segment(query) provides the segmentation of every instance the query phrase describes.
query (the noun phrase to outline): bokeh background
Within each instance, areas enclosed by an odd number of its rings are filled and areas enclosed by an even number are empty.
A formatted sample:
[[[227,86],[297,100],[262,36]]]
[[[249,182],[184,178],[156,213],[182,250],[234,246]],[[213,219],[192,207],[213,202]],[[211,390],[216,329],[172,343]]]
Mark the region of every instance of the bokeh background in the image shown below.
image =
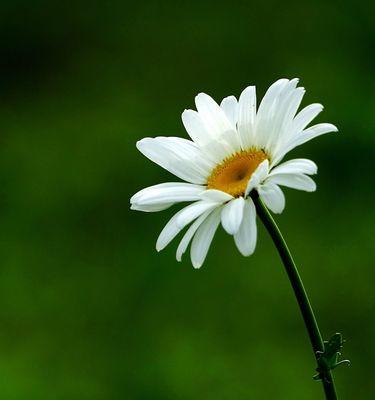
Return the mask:
[[[321,385],[311,379],[315,366],[305,329],[285,274],[268,235],[261,226],[257,251],[251,258],[240,257],[231,238],[221,230],[201,271],[192,270],[188,255],[180,265],[175,260],[176,241],[158,255],[154,245],[160,230],[176,208],[152,215],[129,211],[129,197],[140,188],[172,179],[170,175],[138,153],[134,143],[143,136],[170,135],[187,137],[179,117],[184,108],[192,108],[194,96],[202,90],[219,99],[230,94],[238,95],[245,86],[256,83],[260,97],[271,82],[280,77],[299,77],[307,90],[304,103],[321,102],[326,108],[317,121],[337,123],[341,133],[327,135],[295,150],[289,157],[309,157],[319,164],[318,191],[310,194],[286,189],[287,209],[277,219],[295,256],[326,338],[337,330],[346,336],[345,356],[352,360],[352,367],[340,367],[335,375],[341,399],[373,399],[375,391],[374,370],[375,345],[374,244],[375,230],[373,162],[375,156],[374,44],[373,3],[348,1],[282,2],[158,1],[79,1],[71,2],[3,0],[0,15],[0,355],[0,398],[13,400],[98,400],[323,399]]]

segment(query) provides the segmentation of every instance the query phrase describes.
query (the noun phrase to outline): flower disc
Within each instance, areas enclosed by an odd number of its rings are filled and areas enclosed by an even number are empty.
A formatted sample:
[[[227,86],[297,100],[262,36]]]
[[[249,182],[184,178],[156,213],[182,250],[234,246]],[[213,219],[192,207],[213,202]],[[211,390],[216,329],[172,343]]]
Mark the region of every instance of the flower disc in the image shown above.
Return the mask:
[[[260,163],[268,158],[266,154],[263,150],[251,150],[247,151],[241,151],[236,153],[232,156],[227,158],[221,163],[215,167],[207,181],[207,189],[214,189],[223,191],[235,197],[243,195],[246,189],[249,179]]]

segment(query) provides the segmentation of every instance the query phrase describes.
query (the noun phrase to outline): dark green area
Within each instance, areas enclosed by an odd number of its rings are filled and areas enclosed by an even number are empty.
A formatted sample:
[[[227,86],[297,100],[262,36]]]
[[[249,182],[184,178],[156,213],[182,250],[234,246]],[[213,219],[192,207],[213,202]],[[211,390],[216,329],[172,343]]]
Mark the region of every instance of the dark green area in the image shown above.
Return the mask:
[[[5,0],[0,7],[0,353],[0,398],[12,400],[115,400],[322,399],[322,388],[313,378],[315,365],[306,333],[282,265],[265,230],[261,226],[256,253],[248,259],[239,255],[231,238],[220,230],[202,270],[194,271],[187,256],[181,265],[174,260],[176,242],[157,255],[154,244],[160,230],[176,208],[155,214],[129,212],[129,197],[139,189],[174,178],[136,152],[135,142],[142,137],[159,135],[186,136],[179,116],[184,108],[192,108],[194,95],[203,90],[218,99],[230,94],[238,95],[246,85],[257,84],[259,98],[271,82],[280,77],[299,77],[307,90],[304,103],[321,102],[327,108],[317,120],[337,124],[341,133],[329,134],[297,149],[290,156],[311,158],[319,164],[318,191],[310,194],[286,189],[287,209],[277,220],[300,269],[325,338],[339,330],[347,340],[343,354],[353,362],[351,367],[341,366],[334,372],[341,400],[373,399],[375,388],[373,377],[375,323],[374,254],[375,224],[373,162],[375,155],[375,87],[372,55],[374,39],[373,3],[348,1],[284,2],[151,1],[126,3],[122,1],[60,2]]]

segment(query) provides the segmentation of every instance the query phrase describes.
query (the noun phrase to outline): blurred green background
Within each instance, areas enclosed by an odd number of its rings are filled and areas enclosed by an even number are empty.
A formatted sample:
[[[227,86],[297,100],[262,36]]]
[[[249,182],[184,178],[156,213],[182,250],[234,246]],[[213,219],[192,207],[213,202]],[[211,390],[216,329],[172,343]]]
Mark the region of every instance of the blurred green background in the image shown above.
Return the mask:
[[[122,1],[59,2],[3,0],[0,15],[0,227],[1,249],[0,286],[0,397],[4,399],[115,400],[323,399],[321,385],[311,379],[315,366],[305,329],[283,268],[266,232],[260,227],[257,251],[251,258],[240,257],[231,238],[220,229],[203,269],[194,271],[187,256],[181,265],[174,258],[177,240],[159,255],[154,244],[161,229],[177,208],[154,214],[129,212],[129,197],[140,188],[172,179],[170,175],[143,157],[135,148],[135,142],[145,136],[167,135],[187,137],[179,117],[184,108],[192,108],[194,96],[202,90],[219,99],[232,93],[238,96],[245,85],[257,84],[259,98],[271,82],[280,77],[299,77],[307,90],[304,103],[320,102],[326,106],[318,121],[336,123],[341,133],[327,135],[296,149],[290,157],[308,157],[319,163],[318,191],[310,194],[286,189],[287,209],[277,219],[295,256],[325,336],[340,330],[347,339],[344,355],[352,360],[352,367],[340,367],[335,375],[341,399],[374,399],[375,387],[373,376],[375,351],[374,238],[375,228],[373,162],[375,155],[375,94],[373,55],[374,33],[373,2],[333,1],[205,2],[150,1],[129,3]]]

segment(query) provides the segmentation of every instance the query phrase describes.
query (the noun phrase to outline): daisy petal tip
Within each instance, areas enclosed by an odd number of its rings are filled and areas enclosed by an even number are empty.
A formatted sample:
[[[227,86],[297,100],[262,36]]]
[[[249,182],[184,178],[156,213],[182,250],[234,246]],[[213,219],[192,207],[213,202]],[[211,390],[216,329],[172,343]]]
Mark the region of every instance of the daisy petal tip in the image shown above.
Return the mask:
[[[239,227],[235,227],[229,224],[229,225],[225,223],[222,222],[222,225],[224,229],[228,234],[232,236],[236,234],[238,231]]]
[[[199,93],[195,96],[195,102],[202,100],[205,100],[211,97],[205,93],[201,92]]]
[[[284,212],[285,207],[285,203],[281,205],[278,205],[268,206],[269,210],[272,211],[273,214],[278,214],[278,215],[282,214],[283,210]]]
[[[308,186],[307,184],[306,186],[303,190],[307,192],[315,192],[317,190],[317,186],[316,182],[312,179],[310,177],[309,182]]]
[[[231,95],[226,97],[221,101],[220,106],[221,104],[221,106],[226,103],[231,102],[236,102],[237,104],[237,98],[233,95]]]
[[[203,263],[197,262],[192,261],[193,268],[197,270],[201,268],[202,264]]]
[[[237,248],[240,253],[243,257],[249,257],[253,255],[255,251],[255,243],[253,246],[246,248],[241,247],[243,246],[237,246]]]
[[[162,250],[166,247],[161,244],[162,243],[157,242],[155,247],[157,252],[163,251]]]
[[[139,202],[138,204],[137,199],[139,199],[139,192],[136,193],[131,197],[129,203],[130,201],[130,209],[133,210],[138,210]]]
[[[310,175],[316,175],[318,172],[318,168],[317,164],[313,161],[309,160],[311,161],[311,169],[308,171],[304,172],[305,174]]]
[[[309,191],[308,189],[308,192],[315,192],[317,190],[317,186],[315,183],[315,186],[311,187]]]
[[[272,84],[274,85],[285,84],[289,82],[289,79],[287,78],[281,78],[277,80]]]
[[[136,143],[136,148],[140,151],[142,152],[145,144],[151,140],[151,138],[145,138],[138,140]]]
[[[333,124],[327,123],[329,124],[323,124],[327,126],[327,131],[325,132],[338,132],[339,130],[337,126]]]
[[[240,251],[240,254],[245,257],[249,257],[254,254],[254,250],[253,250],[249,252]]]
[[[241,95],[244,95],[250,92],[251,93],[255,92],[256,88],[254,85],[250,85],[246,87],[245,88],[242,92]]]
[[[184,110],[181,115],[183,121],[185,119],[191,110],[187,109],[184,109]]]

